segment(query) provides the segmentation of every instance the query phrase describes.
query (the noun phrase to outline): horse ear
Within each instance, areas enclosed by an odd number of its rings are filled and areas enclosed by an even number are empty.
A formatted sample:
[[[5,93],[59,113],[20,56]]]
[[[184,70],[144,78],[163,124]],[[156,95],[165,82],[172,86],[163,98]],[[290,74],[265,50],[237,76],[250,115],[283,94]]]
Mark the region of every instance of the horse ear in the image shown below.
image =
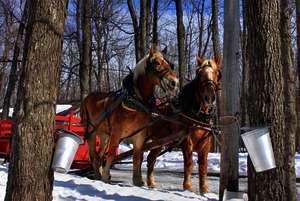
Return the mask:
[[[222,55],[220,54],[219,53],[216,64],[218,68],[219,67],[221,66],[222,59]]]
[[[151,58],[156,51],[157,51],[156,48],[156,43],[153,43],[150,51],[150,56]]]
[[[198,65],[199,66],[201,66],[204,60],[202,59],[197,55],[196,57]]]

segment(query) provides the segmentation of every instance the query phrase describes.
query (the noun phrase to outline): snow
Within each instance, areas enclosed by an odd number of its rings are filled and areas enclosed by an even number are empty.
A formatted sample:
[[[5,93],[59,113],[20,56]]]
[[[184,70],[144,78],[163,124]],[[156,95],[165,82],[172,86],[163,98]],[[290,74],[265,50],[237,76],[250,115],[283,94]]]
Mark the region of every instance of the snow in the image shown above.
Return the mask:
[[[136,187],[131,185],[113,184],[106,184],[101,181],[91,180],[87,178],[69,174],[63,174],[55,172],[54,179],[53,200],[56,201],[74,200],[87,201],[115,200],[130,201],[166,200],[179,201],[197,200],[216,201],[218,200],[218,195],[211,193],[202,195],[188,191],[180,190],[171,187],[170,190],[160,189],[152,189],[145,187]],[[173,151],[164,154],[157,159],[155,170],[160,169],[183,172],[183,159],[181,151]],[[8,169],[8,164],[2,164],[0,167],[0,201],[4,200],[5,195]],[[208,172],[220,172],[220,153],[209,153],[208,160]],[[239,153],[239,173],[245,175],[247,172],[247,153]],[[295,168],[297,177],[300,177],[300,154],[296,154],[295,159]],[[132,169],[132,164],[117,164],[115,168],[126,169]],[[120,143],[119,150],[120,153],[128,150],[132,148]],[[193,158],[195,164],[194,171],[197,171],[196,154],[195,152]],[[146,167],[146,162],[143,162],[142,167],[144,170]],[[130,161],[133,159],[130,158],[123,161]],[[145,157],[149,153],[145,152]]]

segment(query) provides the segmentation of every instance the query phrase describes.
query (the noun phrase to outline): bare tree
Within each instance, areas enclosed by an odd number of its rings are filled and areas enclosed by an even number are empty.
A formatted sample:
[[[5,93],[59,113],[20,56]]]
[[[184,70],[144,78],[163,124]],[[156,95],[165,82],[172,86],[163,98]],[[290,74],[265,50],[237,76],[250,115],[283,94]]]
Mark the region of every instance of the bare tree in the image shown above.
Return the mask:
[[[224,0],[224,44],[223,49],[224,59],[223,63],[222,92],[221,115],[227,115],[236,117],[239,112],[239,88],[240,82],[239,49],[240,51],[239,42],[240,26],[239,1],[231,0]],[[219,199],[222,200],[224,189],[231,191],[238,191],[238,162],[239,134],[240,127],[236,124],[231,125],[223,128],[223,138],[221,150],[221,164],[219,196]]]
[[[219,35],[219,30],[218,25],[219,27],[218,20],[218,0],[211,0],[212,6],[212,38],[214,53],[214,59],[218,59],[217,58],[220,53]]]
[[[79,72],[80,78],[81,99],[82,102],[87,95],[88,95],[89,91],[89,72],[91,61],[91,52],[90,54],[91,48],[91,0],[83,0],[83,4],[82,25],[82,53]]]
[[[281,0],[281,15],[280,26],[281,48],[281,58],[283,70],[284,80],[284,105],[286,129],[286,133],[283,140],[285,142],[286,148],[284,155],[285,155],[284,159],[286,175],[286,179],[285,183],[286,189],[287,200],[293,201],[297,201],[296,179],[295,170],[295,144],[297,123],[296,110],[296,74],[293,63],[293,53],[291,43],[291,10],[289,0]]]
[[[56,99],[57,95],[60,66],[61,66],[61,52],[65,21],[67,13],[67,1],[58,0],[46,1],[34,0],[36,1],[28,1],[30,10],[29,19],[26,31],[24,51],[23,74],[22,82],[20,86],[23,96],[18,97],[18,101],[19,109],[14,117],[12,129],[12,139],[10,147],[10,163],[8,175],[8,180],[5,201],[16,200],[52,200],[53,179],[53,171],[51,168],[54,142],[53,141],[53,132],[55,128]]]
[[[176,7],[177,23],[177,35],[178,47],[178,51],[179,59],[178,57],[179,75],[179,79],[181,89],[184,85],[185,81],[185,67],[184,50],[185,32],[185,28],[183,22],[183,16],[182,5],[182,1],[180,0],[175,0]]]
[[[8,119],[9,113],[9,108],[11,103],[11,99],[14,89],[15,91],[15,86],[18,79],[17,71],[18,67],[18,62],[22,43],[23,39],[23,35],[27,18],[28,18],[28,3],[26,2],[24,7],[24,11],[20,22],[19,29],[17,35],[16,41],[14,46],[13,59],[9,77],[9,80],[4,100],[3,107],[2,119]]]
[[[297,63],[297,69],[298,83],[300,83],[300,46],[300,1],[295,0],[296,8],[296,19],[297,37],[297,49],[296,53]],[[298,114],[298,122],[296,138],[296,149],[299,153],[300,151],[300,118]],[[297,111],[300,111],[300,93],[299,86],[298,84],[297,97],[298,101],[297,106]],[[298,113],[299,115],[299,112]]]
[[[158,20],[158,2],[159,2],[158,0],[154,0],[153,13],[153,29],[152,34],[153,32],[153,37],[152,42],[157,44],[158,42],[158,34],[157,30]]]
[[[140,0],[140,15],[139,24],[138,22],[136,13],[133,6],[132,0],[127,0],[127,4],[129,9],[133,25],[134,31],[135,52],[136,56],[136,62],[137,62],[145,56],[146,52],[146,43],[145,45],[146,39],[146,0]]]

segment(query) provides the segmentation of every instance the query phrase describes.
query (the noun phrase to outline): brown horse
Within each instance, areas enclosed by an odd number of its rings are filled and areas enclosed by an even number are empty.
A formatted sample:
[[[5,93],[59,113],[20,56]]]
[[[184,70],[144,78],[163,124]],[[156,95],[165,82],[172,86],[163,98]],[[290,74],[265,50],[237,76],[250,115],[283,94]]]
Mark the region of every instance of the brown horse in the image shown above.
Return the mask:
[[[175,95],[179,92],[178,85],[178,79],[168,63],[163,57],[162,53],[157,50],[155,44],[153,44],[150,51],[150,54],[137,63],[132,75],[126,78],[127,81],[123,83],[127,89],[126,93],[121,91],[116,94],[110,95],[104,98],[103,96],[95,93],[89,94],[84,100],[81,107],[83,124],[86,129],[89,155],[96,176],[105,182],[109,182],[110,178],[110,168],[116,152],[120,140],[127,137],[133,132],[145,125],[151,121],[151,115],[146,111],[155,105],[154,96],[154,87],[159,85],[168,95]],[[141,173],[141,163],[143,159],[142,147],[146,137],[146,129],[131,137],[134,146],[133,163],[133,184],[139,186],[144,185]],[[109,150],[104,170],[102,168],[103,156],[107,146],[109,146]],[[96,150],[96,136],[100,136],[101,141],[98,154]],[[135,105],[138,107],[131,107]]]
[[[183,88],[179,95],[179,101],[180,111],[185,115],[198,121],[208,124],[213,124],[212,117],[214,113],[216,97],[216,92],[219,81],[221,77],[221,73],[219,69],[221,65],[221,54],[216,61],[212,60],[202,60],[197,55],[197,61],[198,65],[195,79],[186,85]],[[184,158],[184,175],[183,188],[195,192],[195,190],[192,186],[191,181],[191,175],[193,168],[192,152],[196,151],[198,155],[199,191],[201,193],[206,193],[210,192],[206,183],[207,169],[207,157],[212,142],[208,136],[209,132],[203,130],[192,128],[189,136],[179,140],[175,145],[176,146],[181,147]],[[176,133],[187,128],[181,124],[171,123],[164,121],[160,121],[147,130],[154,136],[152,138],[156,139],[164,137],[172,133]],[[148,156],[147,161],[148,168],[147,173],[147,183],[149,187],[157,188],[155,183],[153,170],[156,159],[162,151],[162,147],[155,149],[151,150]],[[188,124],[192,121],[180,115],[177,119]]]

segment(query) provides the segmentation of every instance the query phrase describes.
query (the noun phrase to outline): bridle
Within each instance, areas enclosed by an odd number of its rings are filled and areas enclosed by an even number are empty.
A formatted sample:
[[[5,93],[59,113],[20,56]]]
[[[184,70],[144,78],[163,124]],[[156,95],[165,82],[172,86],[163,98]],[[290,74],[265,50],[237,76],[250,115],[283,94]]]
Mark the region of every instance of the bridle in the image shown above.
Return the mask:
[[[161,81],[167,74],[168,73],[170,72],[171,68],[170,64],[169,63],[166,59],[162,58],[166,63],[162,65],[162,67],[163,69],[159,71],[160,70],[156,70],[156,66],[161,64],[159,64],[156,60],[155,62],[155,59],[156,57],[153,58],[149,58],[147,61],[147,65],[152,66],[149,68],[147,68],[147,70],[150,74],[151,73]],[[154,61],[151,61],[152,60]]]
[[[206,80],[205,80],[199,83],[199,85],[200,89],[205,87],[209,85],[212,85],[216,91],[220,90],[219,85],[219,84],[214,81],[210,79]],[[208,63],[200,66],[200,68],[199,66],[196,72],[197,76],[199,76],[199,80],[201,75],[200,73],[200,70],[206,67],[209,67],[213,69],[212,65],[211,64],[209,60]],[[218,81],[220,80],[222,76],[220,71],[218,77]]]
[[[195,114],[199,119],[201,121],[209,124],[210,120],[214,118],[216,115],[217,109],[215,103],[212,107],[211,105],[209,112],[204,111],[202,105],[200,106],[198,111],[195,112]],[[199,86],[200,90],[210,85],[212,86],[215,92],[216,93],[219,89],[220,91],[219,84],[212,80],[212,79],[208,79],[201,82],[200,82],[198,86]],[[200,72],[200,70],[206,67],[209,67],[213,69],[213,66],[212,66],[210,61],[207,62],[207,63],[199,67],[198,68],[196,72],[197,75],[199,80],[201,75]],[[221,79],[221,72],[219,72],[218,78],[218,82]]]

